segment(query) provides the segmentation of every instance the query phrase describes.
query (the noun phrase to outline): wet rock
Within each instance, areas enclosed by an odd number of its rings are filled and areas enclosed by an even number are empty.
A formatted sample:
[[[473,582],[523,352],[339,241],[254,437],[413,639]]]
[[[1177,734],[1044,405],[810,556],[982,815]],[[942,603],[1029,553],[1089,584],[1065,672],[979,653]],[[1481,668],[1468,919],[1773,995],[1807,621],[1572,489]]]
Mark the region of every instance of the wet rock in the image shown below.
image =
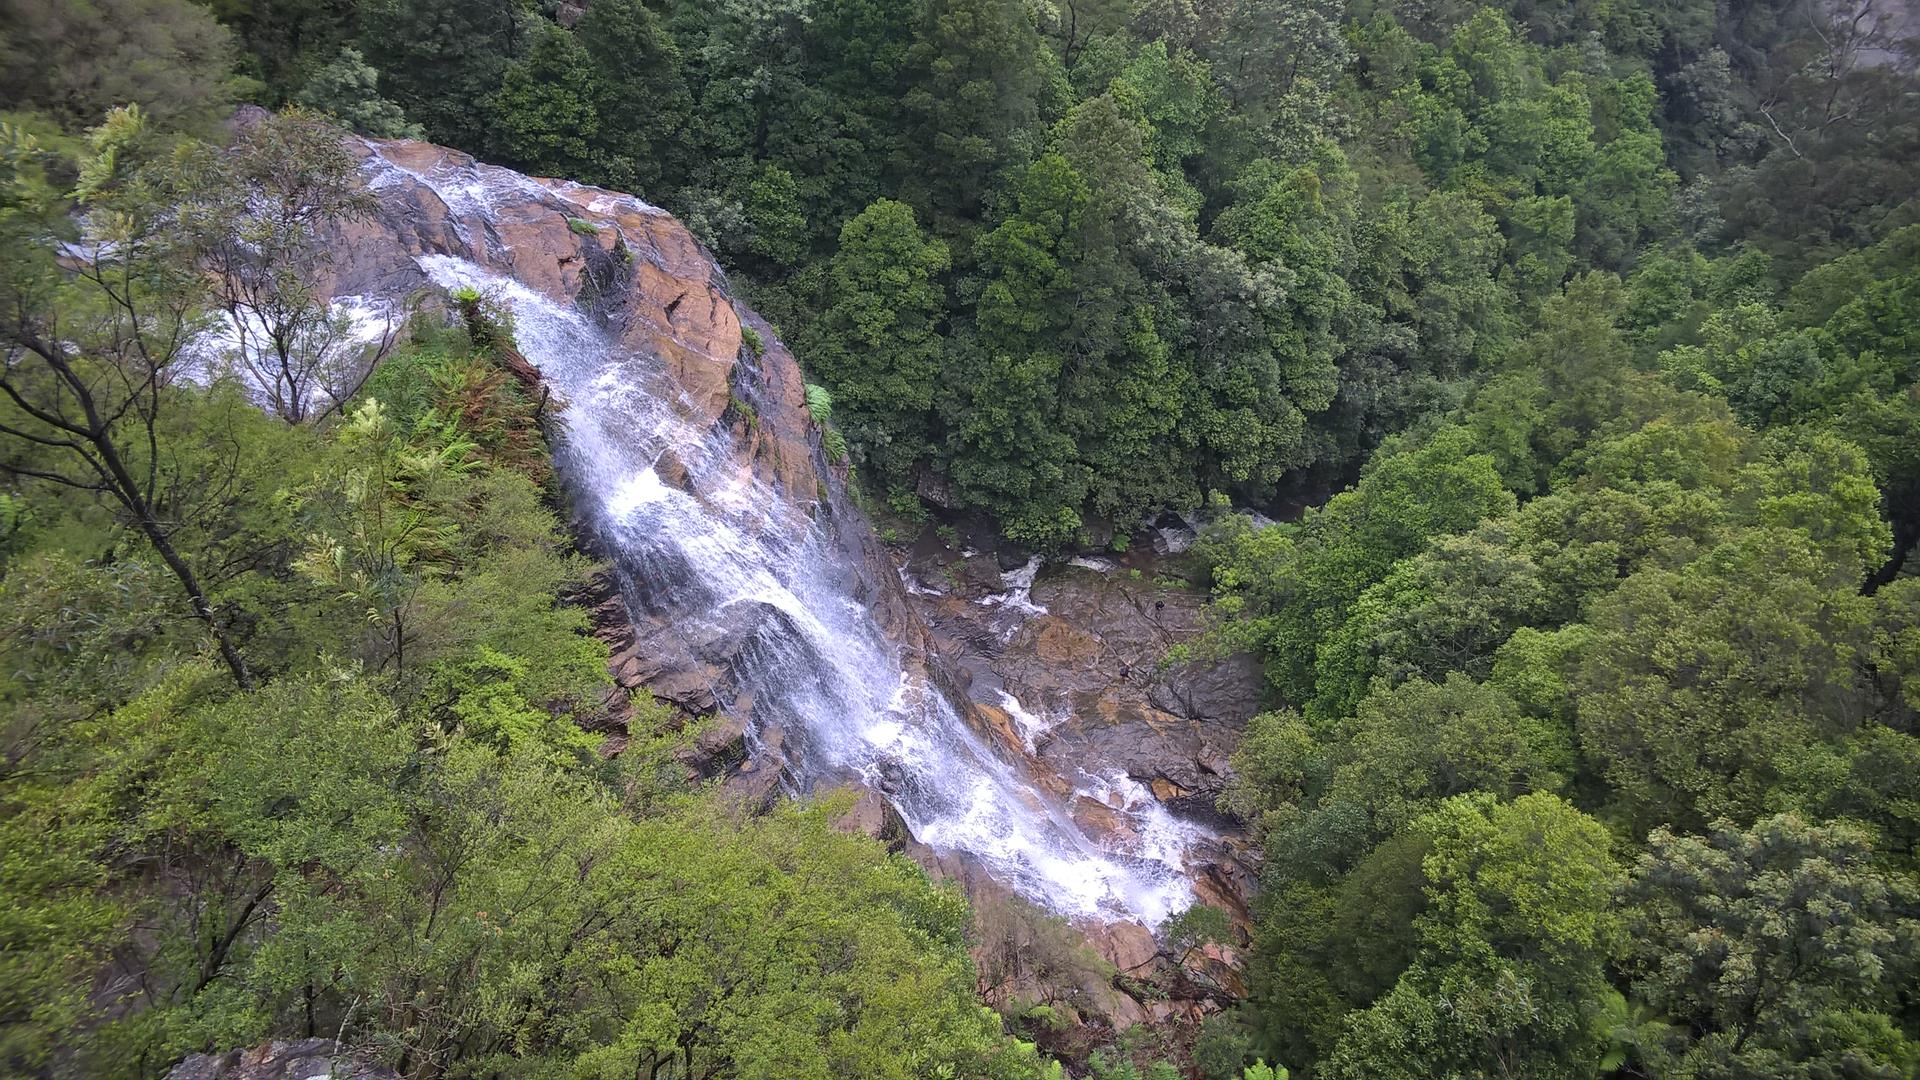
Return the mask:
[[[1035,907],[986,874],[976,861],[960,852],[939,852],[910,840],[902,850],[937,879],[957,881],[972,901],[973,926],[968,937],[979,981],[977,988],[982,999],[996,1008],[1045,1000],[1071,1023],[1088,1023],[1119,1031],[1152,1018],[1152,1011],[1114,984],[1117,970],[1096,945],[1095,936],[1105,933],[1104,927],[1072,925]],[[1139,936],[1122,931],[1136,951],[1140,947]]]
[[[984,727],[1003,745],[1011,747],[1024,747],[1025,740],[1010,712],[1000,705],[986,702],[975,702],[974,707]]]
[[[222,1055],[191,1054],[167,1073],[168,1080],[314,1080],[319,1077],[334,1080],[399,1080],[397,1072],[376,1063],[357,1059],[331,1039],[311,1038],[297,1041],[274,1041],[250,1048],[235,1050]]]
[[[378,203],[372,216],[339,226],[329,240],[333,255],[329,279],[320,284],[327,295],[404,299],[427,284],[416,256],[454,255],[511,277],[558,302],[591,311],[627,346],[661,361],[696,409],[717,422],[733,397],[737,365],[749,364],[759,424],[749,465],[760,477],[776,483],[802,508],[813,501],[821,483],[798,364],[765,322],[736,303],[724,273],[692,234],[670,215],[631,196],[559,180],[525,177],[428,142],[350,138],[347,143]],[[747,346],[742,326],[753,327],[762,342],[759,356]],[[491,209],[464,193],[485,190]]]
[[[1119,783],[1088,786],[1090,776],[1131,778],[1176,813],[1222,831],[1226,837],[1191,849],[1188,867],[1198,900],[1226,911],[1243,926],[1258,875],[1243,861],[1244,844],[1231,836],[1234,828],[1213,806],[1231,771],[1229,760],[1247,718],[1259,707],[1259,667],[1246,658],[1160,670],[1166,651],[1199,635],[1204,594],[1160,583],[1157,562],[1141,552],[1090,567],[1049,563],[1031,587],[1031,598],[1046,614],[1014,615],[975,600],[1000,591],[979,581],[983,562],[999,577],[998,567],[984,556],[960,558],[936,544],[915,545],[907,570],[919,579],[955,581],[954,595],[910,597],[974,705],[982,734],[1023,757],[1028,752],[1002,693],[1047,725],[1033,755],[1039,784],[1063,792],[1069,815],[1091,838],[1125,843],[1137,828],[1126,813]],[[1149,945],[1137,932],[1082,928],[1100,951],[1138,962]],[[1162,1010],[1151,992],[1131,1007],[1146,1015]],[[1161,983],[1175,978],[1170,966],[1148,965],[1144,971]],[[1105,789],[1104,801],[1088,793]]]
[[[971,600],[1002,593],[1007,587],[1003,574],[996,560],[983,556],[960,559],[942,568],[945,576],[951,581],[959,598]]]
[[[1102,956],[1114,965],[1121,975],[1143,974],[1159,955],[1160,947],[1151,930],[1136,922],[1115,922],[1089,931],[1089,941]]]
[[[1069,814],[1082,829],[1097,840],[1106,840],[1119,848],[1139,843],[1139,835],[1119,808],[1085,796],[1075,796],[1069,804]]]
[[[887,844],[890,849],[899,850],[911,837],[910,831],[896,810],[883,794],[863,784],[848,784],[836,791],[857,793],[851,807],[834,820],[834,827],[843,832],[860,834]]]
[[[951,509],[954,504],[948,484],[944,477],[929,471],[921,474],[916,484],[915,491],[917,496],[929,505],[941,509]]]
[[[1062,618],[1050,616],[1040,616],[1029,639],[1035,656],[1043,662],[1082,668],[1097,664],[1105,658],[1106,648],[1099,636],[1077,627]]]
[[[1265,691],[1265,680],[1259,662],[1249,654],[1237,654],[1220,661],[1189,663],[1162,673],[1156,678],[1149,699],[1159,709],[1190,719],[1213,719],[1242,725],[1260,710]]]
[[[745,762],[748,756],[748,725],[744,718],[737,714],[729,712],[712,715],[702,721],[691,748],[693,764],[705,775],[711,775],[732,765]]]
[[[1000,570],[1004,572],[1019,570],[1028,564],[1034,556],[1032,552],[1017,545],[1002,543],[995,552],[995,560]]]
[[[721,798],[748,817],[769,812],[782,793],[782,764],[763,756],[757,756],[746,761],[721,784]]]
[[[1209,943],[1187,953],[1179,962],[1179,978],[1191,988],[1190,992],[1223,1001],[1239,1000],[1247,996],[1245,977],[1245,959],[1233,948],[1213,943]]]

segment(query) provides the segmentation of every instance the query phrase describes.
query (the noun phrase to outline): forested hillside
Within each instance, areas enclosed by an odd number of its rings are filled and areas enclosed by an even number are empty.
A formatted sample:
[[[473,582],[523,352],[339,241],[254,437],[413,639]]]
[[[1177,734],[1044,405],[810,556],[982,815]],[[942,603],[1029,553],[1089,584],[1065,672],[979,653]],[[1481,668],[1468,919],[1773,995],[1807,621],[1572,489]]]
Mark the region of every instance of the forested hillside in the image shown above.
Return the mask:
[[[1920,16],[1899,2],[1347,0],[0,0],[0,709],[0,1070],[19,1076],[160,1076],[184,1055],[299,1034],[337,1037],[410,1077],[1055,1077],[1046,1007],[1007,1020],[975,1001],[964,898],[812,808],[744,819],[684,782],[666,739],[608,759],[587,730],[608,695],[607,654],[569,598],[595,570],[568,539],[534,394],[513,377],[512,320],[477,294],[421,314],[398,340],[352,346],[305,291],[315,231],[365,211],[332,122],[373,137],[426,137],[513,168],[638,193],[689,223],[825,390],[858,487],[890,515],[981,523],[1028,551],[1115,550],[1163,511],[1206,518],[1197,550],[1212,583],[1209,630],[1187,655],[1254,654],[1272,706],[1248,725],[1221,808],[1251,830],[1265,861],[1241,1004],[1172,1039],[1174,1062],[1091,1058],[1100,1080],[1457,1077],[1920,1078],[1920,474]],[[239,352],[255,400],[199,351],[210,319],[247,309],[285,327]],[[235,136],[222,125],[243,102],[282,111]]]

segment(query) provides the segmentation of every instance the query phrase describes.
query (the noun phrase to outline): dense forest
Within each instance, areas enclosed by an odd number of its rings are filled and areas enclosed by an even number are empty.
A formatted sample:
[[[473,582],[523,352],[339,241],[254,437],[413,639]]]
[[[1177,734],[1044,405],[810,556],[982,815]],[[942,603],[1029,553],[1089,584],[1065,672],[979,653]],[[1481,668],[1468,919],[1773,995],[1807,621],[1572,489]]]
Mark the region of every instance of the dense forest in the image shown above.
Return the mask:
[[[160,1076],[184,1055],[299,1034],[340,1037],[409,1077],[1062,1077],[1031,1017],[999,1015],[976,1000],[966,898],[811,806],[742,819],[684,780],[668,734],[608,758],[583,726],[610,693],[606,651],[570,600],[596,569],[570,540],[536,402],[512,375],[512,318],[477,296],[416,319],[369,373],[340,362],[304,291],[314,230],[359,208],[338,131],[430,139],[516,169],[638,193],[693,227],[823,387],[869,506],[904,520],[979,520],[1022,551],[1120,550],[1160,513],[1201,518],[1210,628],[1186,655],[1254,654],[1272,706],[1248,725],[1223,804],[1265,853],[1243,1004],[1210,1017],[1173,1061],[1089,1060],[1099,1077],[1898,1079],[1920,1076],[1920,540],[1920,19],[1897,2],[1655,0],[465,0],[0,0],[0,995],[0,1073],[24,1076]],[[181,379],[210,313],[240,306],[287,320],[238,362],[313,381],[254,401],[233,378]],[[235,137],[223,125],[243,102],[278,111]]]

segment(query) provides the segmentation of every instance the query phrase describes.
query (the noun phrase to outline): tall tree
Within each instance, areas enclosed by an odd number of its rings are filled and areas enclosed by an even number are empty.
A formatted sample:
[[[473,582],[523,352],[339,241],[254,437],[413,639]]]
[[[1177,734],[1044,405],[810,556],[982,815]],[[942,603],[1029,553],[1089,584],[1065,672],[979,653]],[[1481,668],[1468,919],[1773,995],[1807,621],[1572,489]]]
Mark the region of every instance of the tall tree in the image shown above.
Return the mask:
[[[683,151],[675,137],[693,118],[691,100],[685,82],[682,51],[659,16],[641,0],[606,0],[590,5],[575,30],[593,64],[593,113],[598,125],[589,180],[651,197],[679,163],[676,156]]]
[[[809,369],[833,390],[837,423],[847,433],[862,460],[871,464],[880,479],[892,485],[908,480],[913,465],[931,453],[932,411],[943,347],[939,334],[946,304],[939,278],[950,266],[947,245],[923,232],[908,205],[881,199],[844,225],[829,271],[832,301],[800,342]]]
[[[1038,151],[1047,117],[1042,109],[1060,89],[1057,63],[1036,27],[1032,6],[1017,0],[933,0],[925,5],[923,20],[907,60],[912,85],[902,101],[910,141],[902,147],[901,173],[907,201],[939,220],[974,217],[1003,169],[1022,165]]]
[[[1623,895],[1629,906],[1634,946],[1630,966],[1636,991],[1681,1025],[1667,1051],[1674,1070],[1697,1075],[1765,1075],[1790,1063],[1863,1075],[1891,1075],[1920,1061],[1920,1048],[1900,1033],[1884,1014],[1897,1007],[1899,985],[1912,978],[1920,925],[1912,915],[1916,884],[1878,865],[1870,834],[1852,825],[1811,823],[1796,814],[1764,818],[1745,830],[1720,821],[1706,835],[1682,835],[1664,827],[1654,830]]]
[[[6,406],[0,430],[15,451],[5,468],[10,474],[110,500],[159,555],[180,586],[239,686],[251,688],[254,678],[223,615],[215,610],[189,558],[172,541],[178,525],[162,507],[172,497],[166,486],[184,479],[166,468],[160,453],[161,430],[176,380],[184,375],[204,294],[193,251],[168,211],[173,202],[162,173],[141,166],[137,152],[144,122],[137,106],[116,110],[90,134],[75,198],[89,214],[87,230],[64,258],[55,258],[71,227],[65,202],[44,179],[49,156],[11,127],[5,131],[7,176],[0,202],[1,245],[14,254],[0,283],[5,357],[0,383]]]
[[[188,155],[181,166],[192,174],[192,197],[182,204],[180,224],[190,232],[195,256],[209,274],[210,300],[226,317],[221,333],[234,374],[275,414],[296,425],[331,410],[349,398],[392,344],[399,324],[394,313],[374,314],[363,327],[346,313],[336,311],[321,290],[332,258],[326,241],[335,227],[371,213],[374,199],[359,184],[357,163],[343,148],[339,128],[298,110],[259,118],[238,133],[229,148],[204,147]]]
[[[0,14],[0,97],[9,107],[43,111],[69,131],[79,132],[98,123],[111,107],[138,104],[157,129],[210,132],[239,97],[242,89],[232,72],[234,49],[231,35],[201,5],[180,0],[101,0],[73,4],[58,0],[4,0]]]
[[[360,9],[360,44],[367,57],[381,73],[381,89],[427,130],[429,138],[488,157],[502,147],[485,104],[503,84],[508,65],[523,49],[523,4],[518,0],[371,0]]]

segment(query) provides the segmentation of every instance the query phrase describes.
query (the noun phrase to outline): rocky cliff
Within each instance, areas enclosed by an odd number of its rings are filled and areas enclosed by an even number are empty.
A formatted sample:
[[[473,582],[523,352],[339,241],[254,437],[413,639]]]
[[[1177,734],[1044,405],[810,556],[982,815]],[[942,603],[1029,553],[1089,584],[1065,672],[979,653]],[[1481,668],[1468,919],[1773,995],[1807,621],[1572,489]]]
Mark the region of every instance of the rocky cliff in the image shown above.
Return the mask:
[[[432,254],[460,258],[513,279],[550,299],[589,311],[626,346],[666,365],[690,404],[716,423],[732,424],[745,451],[742,464],[804,506],[822,490],[798,365],[767,324],[734,299],[724,274],[694,236],[671,215],[632,196],[557,180],[530,177],[479,162],[457,151],[424,142],[351,139],[349,145],[376,200],[375,213],[342,226],[329,240],[333,251],[328,292],[392,306],[429,286],[418,259]]]
[[[957,584],[910,591],[821,451],[819,433],[806,409],[800,368],[771,327],[735,299],[723,272],[692,235],[668,214],[629,195],[513,173],[430,143],[350,140],[377,209],[329,238],[333,254],[328,290],[358,307],[394,310],[433,293],[427,267],[436,256],[461,260],[586,317],[623,350],[658,363],[670,375],[691,430],[724,428],[738,474],[767,486],[845,568],[847,600],[865,610],[902,655],[902,665],[953,700],[965,719],[1060,800],[1087,836],[1135,848],[1146,803],[1207,815],[1225,771],[1225,760],[1258,694],[1258,679],[1230,664],[1154,678],[1151,669],[1164,647],[1191,634],[1195,601],[1176,590],[1142,591],[1098,575],[1050,577],[1037,590],[1044,613],[1022,596],[1012,605],[997,567],[969,584],[967,560],[938,570]],[[693,629],[632,599],[672,585],[634,580],[647,570],[616,560],[584,602],[609,645],[619,693],[609,696],[607,722],[615,731],[634,720],[626,692],[650,694],[705,724],[689,766],[719,779],[751,810],[804,786],[789,765],[796,733],[728,680],[769,621],[789,617],[763,604],[739,604]],[[1196,1012],[1233,996],[1230,954],[1172,966],[1142,926],[1083,927],[1114,973],[1080,977],[1073,996],[1087,1014],[1117,1023]],[[1005,890],[964,855],[922,847],[877,792],[866,790],[846,820],[966,884],[984,911],[1011,902]],[[1229,831],[1222,829],[1199,847],[1190,869],[1202,898],[1241,915],[1251,879]],[[997,996],[1034,996],[1036,974],[1015,957],[983,957],[982,969],[1004,972]],[[652,467],[666,485],[692,488],[670,445]],[[1019,954],[1022,931],[1008,931],[981,945]],[[1033,702],[1051,718],[1040,731],[1020,702]],[[590,551],[606,540],[583,520],[580,535]],[[1149,981],[1160,989],[1128,994]]]

